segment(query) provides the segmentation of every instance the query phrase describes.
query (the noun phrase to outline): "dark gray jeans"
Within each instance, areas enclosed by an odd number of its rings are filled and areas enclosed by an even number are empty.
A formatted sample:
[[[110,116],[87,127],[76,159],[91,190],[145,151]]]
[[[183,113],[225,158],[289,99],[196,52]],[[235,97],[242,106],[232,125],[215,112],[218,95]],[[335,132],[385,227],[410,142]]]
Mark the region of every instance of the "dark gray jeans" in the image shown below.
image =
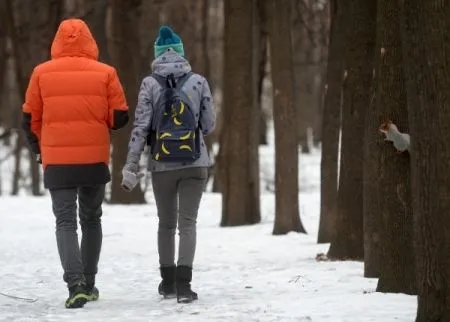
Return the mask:
[[[175,233],[178,220],[179,238],[178,258],[177,265],[192,267],[196,248],[196,223],[198,211],[207,178],[207,168],[201,167],[190,168],[152,173],[152,185],[157,207],[159,220],[158,235],[158,247],[160,266],[172,266],[175,262]]]
[[[102,228],[101,224],[102,208],[102,204],[105,192],[105,185],[97,185],[99,186],[57,189],[51,189],[50,192],[52,200],[54,214],[56,218],[56,235],[58,250],[64,272],[63,278],[69,287],[83,281],[89,284],[95,283],[95,276],[98,270],[98,265],[102,242]],[[77,196],[79,205],[79,217],[82,234],[81,245],[81,251],[79,245],[77,231]]]

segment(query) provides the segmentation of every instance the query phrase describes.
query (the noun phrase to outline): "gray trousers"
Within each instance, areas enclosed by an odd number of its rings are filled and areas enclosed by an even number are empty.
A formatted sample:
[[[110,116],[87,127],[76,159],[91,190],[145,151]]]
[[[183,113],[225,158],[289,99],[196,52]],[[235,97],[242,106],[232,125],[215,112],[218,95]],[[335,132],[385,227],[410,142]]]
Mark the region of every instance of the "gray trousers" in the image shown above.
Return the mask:
[[[64,272],[63,278],[69,287],[83,281],[89,284],[95,283],[95,276],[98,270],[98,265],[102,243],[102,228],[101,224],[102,208],[102,204],[105,192],[105,185],[97,185],[99,186],[57,189],[51,189],[50,192],[52,200],[54,214],[56,218],[56,237],[59,255]],[[81,249],[78,241],[77,228],[77,196],[79,205],[79,217],[82,234],[81,245]]]
[[[201,167],[190,168],[152,173],[152,184],[159,218],[158,235],[158,245],[159,259],[161,267],[174,265],[175,261],[175,233],[178,220],[179,239],[178,256],[177,265],[192,267],[196,248],[196,223],[198,211],[207,178],[207,168]]]

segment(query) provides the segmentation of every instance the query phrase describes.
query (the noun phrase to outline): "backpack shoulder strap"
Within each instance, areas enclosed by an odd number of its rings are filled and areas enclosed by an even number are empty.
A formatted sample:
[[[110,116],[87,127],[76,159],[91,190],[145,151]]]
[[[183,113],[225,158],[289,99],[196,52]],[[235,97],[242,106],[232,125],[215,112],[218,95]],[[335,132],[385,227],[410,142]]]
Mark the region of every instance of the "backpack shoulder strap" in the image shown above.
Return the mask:
[[[162,98],[161,96],[157,102],[156,101],[156,106],[151,118],[150,127],[153,133],[157,130],[158,119],[159,121],[160,116],[163,111],[159,108],[161,101],[161,99],[164,99],[164,95]],[[160,75],[153,73],[149,75],[158,82],[158,83],[162,88],[163,89],[167,89],[167,85],[166,78]]]
[[[190,71],[179,78],[177,82],[176,87],[177,89],[181,89],[182,87],[185,83],[194,73],[191,71]]]

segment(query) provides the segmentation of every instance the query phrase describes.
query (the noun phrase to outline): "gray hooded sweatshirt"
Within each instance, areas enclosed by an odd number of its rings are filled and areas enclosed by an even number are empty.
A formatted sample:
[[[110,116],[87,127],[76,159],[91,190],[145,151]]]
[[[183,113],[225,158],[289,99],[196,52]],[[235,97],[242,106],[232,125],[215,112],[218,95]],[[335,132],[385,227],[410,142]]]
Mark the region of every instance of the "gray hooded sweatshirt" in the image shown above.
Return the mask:
[[[203,134],[200,139],[201,151],[201,157],[192,163],[180,163],[156,161],[149,157],[148,170],[152,172],[172,170],[193,167],[208,167],[212,165],[212,162],[205,144],[203,136],[211,133],[215,127],[216,116],[213,105],[213,100],[209,85],[206,79],[202,76],[194,73],[183,85],[182,90],[192,98],[193,103],[192,110],[199,124]],[[127,163],[132,163],[137,164],[144,149],[146,142],[147,135],[151,129],[151,122],[153,114],[158,106],[155,105],[158,101],[162,92],[162,87],[153,77],[149,76],[142,81],[138,97],[138,101],[135,113],[135,118],[132,132],[128,147]],[[165,77],[172,73],[177,78],[192,70],[188,61],[170,48],[168,51],[154,60],[151,67],[154,73]]]

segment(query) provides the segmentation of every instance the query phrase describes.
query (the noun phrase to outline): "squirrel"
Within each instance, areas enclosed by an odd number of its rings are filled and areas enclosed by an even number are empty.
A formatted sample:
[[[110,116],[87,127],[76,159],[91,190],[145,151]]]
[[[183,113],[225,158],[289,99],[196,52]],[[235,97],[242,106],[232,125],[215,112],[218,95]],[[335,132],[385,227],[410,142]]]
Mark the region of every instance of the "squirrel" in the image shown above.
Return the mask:
[[[399,131],[397,126],[390,120],[382,123],[379,129],[381,133],[385,134],[385,141],[391,141],[398,152],[402,153],[409,150],[410,146],[410,135],[406,133],[403,133]]]

